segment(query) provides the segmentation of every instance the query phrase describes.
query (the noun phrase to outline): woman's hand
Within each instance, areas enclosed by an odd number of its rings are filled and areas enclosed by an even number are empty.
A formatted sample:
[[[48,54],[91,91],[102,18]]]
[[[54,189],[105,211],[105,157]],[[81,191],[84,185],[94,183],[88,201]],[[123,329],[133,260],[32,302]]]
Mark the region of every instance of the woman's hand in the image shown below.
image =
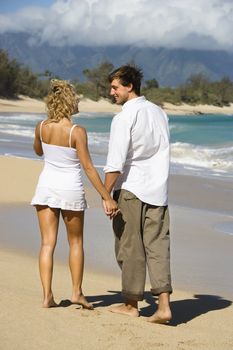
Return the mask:
[[[103,200],[103,207],[106,215],[111,219],[117,215],[119,213],[120,209],[118,209],[118,206],[116,201],[111,198],[107,200]]]

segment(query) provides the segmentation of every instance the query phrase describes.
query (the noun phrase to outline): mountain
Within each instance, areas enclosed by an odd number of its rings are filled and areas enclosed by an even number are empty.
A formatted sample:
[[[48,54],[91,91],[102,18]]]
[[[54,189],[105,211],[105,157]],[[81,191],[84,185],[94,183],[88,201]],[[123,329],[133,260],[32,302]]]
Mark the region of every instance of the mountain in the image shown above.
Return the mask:
[[[143,69],[145,80],[156,78],[161,86],[176,86],[186,81],[192,74],[203,73],[213,80],[218,80],[227,75],[233,81],[233,53],[222,51],[214,51],[156,48],[128,46],[110,46],[102,47],[72,46],[54,47],[47,44],[37,44],[31,40],[29,34],[25,33],[5,33],[0,35],[0,48],[7,50],[10,57],[15,59],[21,63],[27,65],[36,73],[41,73],[47,70],[65,79],[76,79],[83,80],[84,77],[82,73],[84,69],[94,67],[103,60],[108,60],[112,62],[115,67],[133,61]]]

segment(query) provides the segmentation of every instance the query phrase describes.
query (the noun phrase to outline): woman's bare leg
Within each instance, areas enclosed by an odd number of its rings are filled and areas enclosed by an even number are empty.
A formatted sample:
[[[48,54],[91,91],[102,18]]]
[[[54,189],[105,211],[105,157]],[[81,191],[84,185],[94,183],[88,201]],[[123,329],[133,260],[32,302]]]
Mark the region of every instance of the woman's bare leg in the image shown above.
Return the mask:
[[[42,306],[46,308],[56,306],[53,295],[52,288],[53,262],[53,257],[55,246],[56,246],[60,211],[59,209],[50,208],[47,206],[40,206],[36,206],[39,223],[41,234],[41,247],[39,257],[39,268],[41,280],[43,288],[44,299]]]
[[[84,215],[84,211],[74,211],[62,210],[62,214],[67,231],[69,246],[70,246],[69,263],[71,274],[73,287],[71,300],[73,304],[74,303],[79,304],[88,309],[93,309],[92,304],[88,303],[85,297],[82,292],[82,285],[84,265],[83,235]]]

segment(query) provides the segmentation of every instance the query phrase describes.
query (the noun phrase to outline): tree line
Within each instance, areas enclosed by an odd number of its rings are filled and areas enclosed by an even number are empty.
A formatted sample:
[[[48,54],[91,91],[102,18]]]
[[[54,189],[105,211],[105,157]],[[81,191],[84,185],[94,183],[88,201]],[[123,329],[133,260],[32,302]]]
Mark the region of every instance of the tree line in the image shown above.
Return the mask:
[[[30,68],[21,64],[14,59],[10,59],[6,51],[0,49],[0,96],[7,98],[16,98],[19,94],[26,95],[33,98],[43,98],[47,94],[49,83],[49,72],[46,71],[42,74],[36,74],[32,72]]]
[[[178,104],[185,103],[193,105],[198,104],[208,104],[218,106],[226,106],[233,102],[233,83],[227,76],[218,81],[212,81],[203,73],[193,75],[183,84],[177,87],[160,87],[158,81],[154,78],[144,81],[142,88],[142,93],[148,99],[157,104],[161,105],[165,102],[169,102],[173,104]],[[50,78],[60,78],[47,70],[43,73],[37,74],[31,71],[29,67],[20,64],[14,59],[10,59],[6,51],[0,49],[0,97],[12,98],[16,97],[20,94],[35,98],[42,98],[47,95]],[[85,80],[81,82],[78,78],[71,81],[75,87],[79,95],[96,101],[102,98],[110,98],[109,91],[108,75],[114,69],[114,65],[110,62],[106,60],[91,69],[86,68],[83,72]]]

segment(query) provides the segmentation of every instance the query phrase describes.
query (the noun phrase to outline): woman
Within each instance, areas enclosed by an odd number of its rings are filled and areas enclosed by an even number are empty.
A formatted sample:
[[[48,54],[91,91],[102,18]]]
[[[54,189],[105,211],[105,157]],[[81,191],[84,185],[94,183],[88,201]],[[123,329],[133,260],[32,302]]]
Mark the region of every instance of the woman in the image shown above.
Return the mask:
[[[117,204],[109,195],[92,163],[88,149],[86,130],[80,126],[72,124],[72,115],[78,112],[78,99],[73,87],[68,82],[60,80],[52,80],[50,86],[50,91],[47,97],[48,118],[37,125],[35,131],[34,149],[37,155],[41,156],[44,155],[44,168],[40,176],[37,186],[36,191],[31,203],[36,207],[41,234],[42,243],[39,258],[39,267],[44,296],[43,307],[47,308],[56,306],[52,290],[53,259],[53,255],[56,244],[58,231],[60,212],[66,227],[70,251],[69,258],[69,262],[73,286],[71,300],[72,303],[79,304],[88,309],[93,309],[93,307],[86,299],[82,292],[82,283],[84,263],[83,238],[84,211],[87,207],[81,176],[81,164],[86,174],[93,185],[102,197],[106,214],[112,217],[117,211]]]

